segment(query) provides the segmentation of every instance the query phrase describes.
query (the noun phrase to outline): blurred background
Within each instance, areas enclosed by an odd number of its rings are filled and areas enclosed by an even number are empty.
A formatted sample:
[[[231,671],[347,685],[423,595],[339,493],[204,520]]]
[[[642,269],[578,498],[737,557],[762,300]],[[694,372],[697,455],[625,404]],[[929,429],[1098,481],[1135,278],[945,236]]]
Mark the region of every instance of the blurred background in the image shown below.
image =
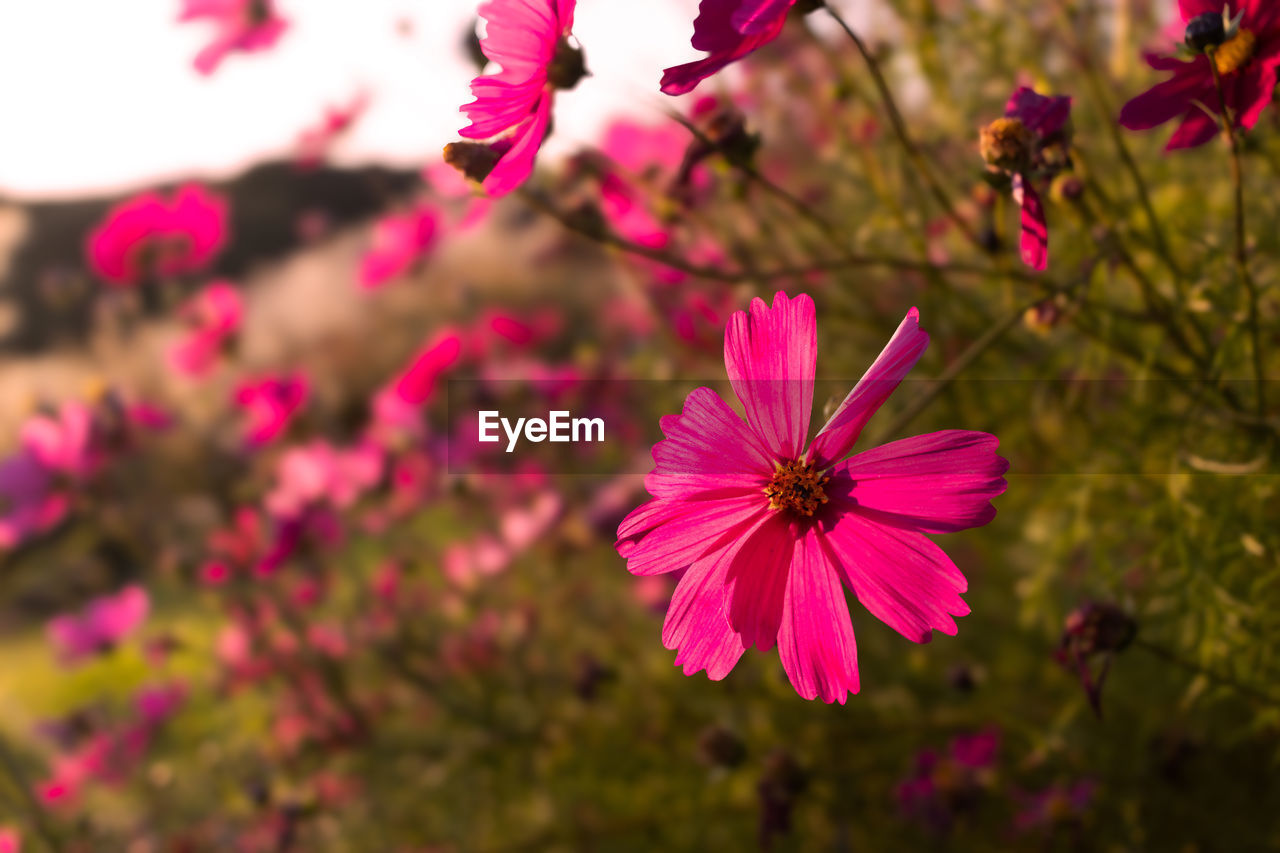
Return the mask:
[[[1169,44],[1177,4],[1143,0],[965,3],[925,0],[832,3],[867,44],[875,72],[827,12],[792,16],[776,40],[679,99],[658,92],[662,68],[691,60],[695,0],[580,1],[573,30],[592,75],[556,97],[553,131],[526,188],[496,201],[442,163],[484,59],[470,0],[45,1],[0,7],[0,851],[995,850],[1260,850],[1280,847],[1273,786],[1280,719],[1280,574],[1274,413],[1261,389],[1276,367],[1276,211],[1280,132],[1272,109],[1243,140],[1250,265],[1260,287],[1264,371],[1255,376],[1230,250],[1235,204],[1225,142],[1165,155],[1165,130],[1134,134],[1115,125],[1119,105],[1161,80],[1140,54]],[[992,524],[937,539],[970,582],[958,635],[917,646],[870,616],[850,594],[863,688],[844,705],[800,699],[773,654],[750,651],[723,682],[682,674],[661,639],[673,578],[631,576],[613,547],[617,523],[641,502],[658,422],[700,384],[726,393],[722,336],[730,314],[780,290],[818,303],[818,420],[852,387],[913,305],[933,344],[857,447],[953,427],[994,432],[1012,466]],[[1070,130],[1042,179],[1052,256],[1043,275],[1022,267],[1010,178],[984,165],[978,137],[1019,85],[1073,98]],[[472,412],[484,407],[539,414],[553,407],[605,417],[610,440],[574,459],[480,447]],[[263,29],[255,41],[225,28],[243,10]],[[893,126],[898,109],[914,151]]]

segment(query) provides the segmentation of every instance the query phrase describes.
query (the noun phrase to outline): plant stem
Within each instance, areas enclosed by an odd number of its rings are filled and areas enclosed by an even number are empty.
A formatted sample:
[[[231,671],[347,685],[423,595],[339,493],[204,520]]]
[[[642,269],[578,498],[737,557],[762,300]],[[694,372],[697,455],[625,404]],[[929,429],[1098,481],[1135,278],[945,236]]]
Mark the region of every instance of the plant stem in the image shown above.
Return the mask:
[[[982,242],[967,221],[962,218],[952,205],[948,195],[941,185],[929,164],[909,135],[903,119],[877,61],[866,45],[836,9],[827,4],[824,9],[852,41],[866,64],[888,115],[896,136],[904,151],[947,216],[974,246],[982,249]]]
[[[1242,694],[1268,705],[1280,705],[1280,699],[1250,685],[1244,683],[1232,676],[1208,669],[1196,663],[1189,661],[1161,646],[1139,638],[1133,639],[1132,644],[1159,658],[1195,675],[1199,675],[1222,686],[1228,687]]]
[[[0,765],[15,787],[29,815],[31,825],[44,842],[47,848],[55,853],[62,850],[62,846],[48,819],[46,812],[36,797],[7,741],[4,737],[0,737]]]
[[[859,267],[877,267],[925,273],[964,274],[982,276],[1001,275],[1023,281],[1040,283],[1044,276],[1018,270],[996,270],[982,265],[950,263],[940,264],[896,256],[849,253],[839,259],[820,259],[803,266],[755,270],[730,270],[690,263],[672,254],[645,246],[614,234],[594,223],[584,221],[558,209],[538,193],[522,188],[520,196],[534,207],[555,219],[567,228],[594,241],[699,277],[733,283],[757,279],[770,280]]]
[[[1230,165],[1234,192],[1235,232],[1234,258],[1238,275],[1245,289],[1248,302],[1247,313],[1256,390],[1256,404],[1259,417],[1266,417],[1265,378],[1261,348],[1258,289],[1249,271],[1247,259],[1243,182],[1239,143],[1235,130],[1233,117],[1227,105],[1220,72],[1217,66],[1214,47],[1210,47],[1206,52],[1219,100],[1220,116],[1223,133],[1229,144]]]

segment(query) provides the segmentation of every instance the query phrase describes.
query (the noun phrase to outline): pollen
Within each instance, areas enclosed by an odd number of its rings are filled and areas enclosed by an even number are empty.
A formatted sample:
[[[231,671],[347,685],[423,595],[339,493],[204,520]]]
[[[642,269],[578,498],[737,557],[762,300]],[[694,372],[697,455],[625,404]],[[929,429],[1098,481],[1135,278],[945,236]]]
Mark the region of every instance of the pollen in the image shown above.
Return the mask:
[[[980,138],[980,149],[982,157],[990,166],[1009,171],[1020,171],[1030,160],[1034,143],[1034,136],[1019,118],[1003,117],[993,121],[981,129]]]
[[[830,478],[823,475],[812,465],[798,460],[786,463],[777,463],[773,479],[764,489],[771,509],[788,511],[798,516],[811,517],[820,506],[829,501],[823,486]]]
[[[1214,49],[1212,58],[1220,75],[1227,75],[1237,70],[1246,64],[1253,55],[1256,43],[1256,36],[1251,31],[1244,29],[1239,29],[1234,36]]]

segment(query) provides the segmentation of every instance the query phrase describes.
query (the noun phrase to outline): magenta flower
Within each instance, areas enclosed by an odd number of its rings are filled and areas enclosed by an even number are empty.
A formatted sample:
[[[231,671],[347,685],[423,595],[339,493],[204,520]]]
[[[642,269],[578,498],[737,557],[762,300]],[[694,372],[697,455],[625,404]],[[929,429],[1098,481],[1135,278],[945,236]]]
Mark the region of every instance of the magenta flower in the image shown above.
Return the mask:
[[[307,445],[290,449],[280,459],[277,471],[277,486],[265,497],[264,506],[275,518],[288,519],[299,517],[313,506],[329,506],[339,510],[348,508],[382,479],[384,463],[382,452],[373,444],[361,444],[348,448],[338,448],[323,440],[315,440]]]
[[[0,463],[0,549],[15,548],[31,538],[47,532],[59,524],[69,511],[71,502],[68,496],[55,488],[54,475],[30,448],[23,447]]]
[[[196,377],[206,374],[213,368],[239,332],[243,311],[242,301],[238,290],[230,282],[218,281],[210,284],[192,297],[179,309],[179,317],[189,325],[188,334],[169,351],[169,360],[174,369],[185,375]]]
[[[676,589],[664,623],[663,640],[687,675],[703,669],[715,680],[724,678],[749,646],[766,651],[777,645],[784,669],[800,696],[842,702],[859,687],[854,637],[842,581],[872,614],[914,642],[928,642],[933,630],[955,634],[953,617],[970,612],[960,595],[968,586],[962,573],[925,534],[951,532],[985,524],[995,516],[990,500],[1004,491],[1007,462],[996,454],[997,438],[986,433],[950,430],[900,440],[844,459],[863,427],[928,347],[913,308],[879,357],[806,449],[816,366],[816,317],[812,299],[778,293],[771,308],[759,299],[730,318],[723,351],[730,382],[748,417],[744,423],[712,389],[698,387],[686,400],[682,414],[660,420],[666,439],[653,446],[654,468],[645,479],[653,499],[628,515],[619,526],[616,546],[634,575],[650,575],[687,569]]]
[[[1035,188],[1035,182],[1048,180],[1067,164],[1066,150],[1068,141],[1071,100],[1070,96],[1044,96],[1025,86],[1015,90],[1006,105],[1005,114],[982,129],[980,139],[981,152],[991,171],[1008,175],[1012,183],[1012,195],[1021,208],[1020,256],[1024,264],[1038,271],[1046,269],[1048,258],[1048,229],[1042,200]]]
[[[389,215],[379,220],[373,227],[372,244],[360,261],[359,284],[366,289],[377,288],[406,272],[417,261],[428,253],[436,242],[440,215],[433,206],[420,205],[407,212]]]
[[[549,130],[554,93],[558,89],[572,89],[586,73],[583,52],[570,42],[576,0],[490,0],[480,6],[479,13],[486,23],[486,34],[480,44],[485,57],[501,66],[500,73],[477,77],[470,86],[475,99],[461,108],[472,123],[459,132],[467,140],[489,140],[485,142],[453,143],[445,148],[445,159],[469,177],[481,183],[490,196],[505,196],[530,176],[536,154]]]
[[[149,597],[142,587],[134,585],[125,587],[116,593],[95,599],[79,614],[63,614],[50,621],[47,626],[48,637],[63,663],[72,663],[109,650],[141,625],[149,611]]]
[[[1214,62],[1221,80],[1223,98],[1237,127],[1253,128],[1264,108],[1271,103],[1277,80],[1277,68],[1280,64],[1280,6],[1269,0],[1245,0],[1230,11],[1239,13],[1237,19],[1225,20],[1223,0],[1179,0],[1179,12],[1186,27],[1186,58],[1148,53],[1143,57],[1155,71],[1172,71],[1174,76],[1125,103],[1118,120],[1130,130],[1146,130],[1179,118],[1179,126],[1166,145],[1166,151],[1198,146],[1212,140],[1219,127],[1217,114],[1221,106],[1210,61]],[[1204,52],[1206,47],[1212,47],[1212,58]]]
[[[691,91],[702,81],[775,39],[783,29],[787,15],[798,0],[702,0],[694,26],[692,47],[709,55],[703,59],[665,69],[661,82],[661,92],[670,95],[680,95]]]
[[[104,219],[88,236],[86,247],[90,268],[97,275],[112,285],[126,285],[198,271],[208,264],[225,242],[227,235],[227,203],[222,197],[193,183],[179,188],[170,201],[151,191],[132,198],[112,208]]]
[[[198,72],[204,75],[212,74],[231,52],[253,52],[267,49],[273,46],[288,27],[288,22],[276,13],[273,0],[185,0],[178,19],[179,23],[202,19],[212,21],[215,27],[214,39],[197,53],[194,64]]]
[[[235,390],[233,400],[245,413],[243,433],[247,444],[253,447],[259,447],[267,444],[279,437],[305,402],[309,391],[309,383],[303,374],[267,376],[242,382]]]

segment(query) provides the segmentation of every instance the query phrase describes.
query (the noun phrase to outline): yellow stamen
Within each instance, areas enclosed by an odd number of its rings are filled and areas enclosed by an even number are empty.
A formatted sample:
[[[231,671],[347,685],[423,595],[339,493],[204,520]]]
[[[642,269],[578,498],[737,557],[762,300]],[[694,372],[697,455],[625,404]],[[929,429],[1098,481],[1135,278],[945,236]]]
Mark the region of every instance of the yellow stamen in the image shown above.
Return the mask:
[[[822,476],[814,466],[801,461],[777,463],[774,478],[763,490],[770,500],[769,507],[775,510],[787,510],[797,515],[811,517],[820,506],[829,501],[823,487],[830,477]]]
[[[1251,31],[1244,29],[1239,29],[1233,37],[1215,48],[1213,52],[1213,59],[1220,75],[1227,75],[1239,69],[1249,61],[1253,54],[1256,42],[1256,37]]]

